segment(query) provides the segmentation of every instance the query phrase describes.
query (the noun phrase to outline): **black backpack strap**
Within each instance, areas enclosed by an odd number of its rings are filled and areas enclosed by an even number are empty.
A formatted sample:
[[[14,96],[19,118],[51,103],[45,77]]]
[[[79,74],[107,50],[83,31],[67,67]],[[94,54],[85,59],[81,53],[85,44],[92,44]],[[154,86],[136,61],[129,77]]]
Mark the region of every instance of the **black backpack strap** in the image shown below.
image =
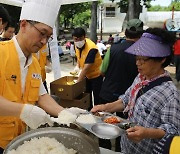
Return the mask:
[[[48,59],[49,60],[51,60],[51,51],[49,42],[47,42],[48,52],[49,52]]]
[[[148,91],[149,90],[156,86],[161,85],[163,82],[172,81],[171,77],[167,76],[162,76],[164,77],[161,77],[151,82],[147,85],[141,88],[138,92],[137,97],[136,95],[136,100],[142,95]]]

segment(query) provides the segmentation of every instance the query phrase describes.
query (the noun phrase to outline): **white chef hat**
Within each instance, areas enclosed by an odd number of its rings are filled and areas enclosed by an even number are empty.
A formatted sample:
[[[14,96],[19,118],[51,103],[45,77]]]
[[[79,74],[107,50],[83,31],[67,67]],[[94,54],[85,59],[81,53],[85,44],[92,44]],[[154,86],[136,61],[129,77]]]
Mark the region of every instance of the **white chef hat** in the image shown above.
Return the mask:
[[[45,24],[53,28],[55,24],[55,21],[57,17],[61,2],[59,1],[61,0],[25,0],[27,1],[23,4],[20,17],[20,20],[30,20],[40,22]]]

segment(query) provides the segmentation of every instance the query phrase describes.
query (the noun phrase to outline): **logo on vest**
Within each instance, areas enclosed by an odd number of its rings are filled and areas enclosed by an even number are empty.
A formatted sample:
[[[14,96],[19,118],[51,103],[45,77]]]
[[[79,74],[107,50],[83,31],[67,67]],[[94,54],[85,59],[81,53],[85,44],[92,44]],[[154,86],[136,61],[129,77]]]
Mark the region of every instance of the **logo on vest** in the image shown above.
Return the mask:
[[[41,75],[36,73],[33,73],[32,76],[32,78],[37,79],[41,79]]]
[[[14,81],[15,85],[16,83],[17,76],[15,75],[11,75],[11,79]]]
[[[47,48],[45,49],[43,49],[42,52],[45,53],[46,52],[47,54],[48,50]]]

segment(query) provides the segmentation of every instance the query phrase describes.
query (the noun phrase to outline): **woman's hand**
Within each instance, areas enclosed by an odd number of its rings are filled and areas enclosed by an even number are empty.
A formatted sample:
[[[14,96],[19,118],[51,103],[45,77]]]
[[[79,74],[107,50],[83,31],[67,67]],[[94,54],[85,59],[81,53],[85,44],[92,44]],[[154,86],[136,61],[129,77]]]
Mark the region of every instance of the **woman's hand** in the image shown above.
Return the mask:
[[[103,105],[97,105],[92,108],[91,111],[92,112],[105,111],[106,109],[106,108],[105,104],[101,104]]]
[[[148,128],[140,126],[136,126],[132,127],[126,130],[127,134],[127,137],[131,140],[137,143],[146,138],[151,139],[160,139],[164,136],[166,132],[164,130],[157,128]]]
[[[128,139],[133,141],[137,143],[144,139],[145,137],[146,139],[147,132],[147,128],[140,126],[136,126],[132,127],[126,130]]]
[[[113,102],[108,103],[95,106],[91,109],[91,112],[96,112],[100,111],[109,112],[119,112],[123,111],[124,107],[124,106],[121,99],[118,100]]]

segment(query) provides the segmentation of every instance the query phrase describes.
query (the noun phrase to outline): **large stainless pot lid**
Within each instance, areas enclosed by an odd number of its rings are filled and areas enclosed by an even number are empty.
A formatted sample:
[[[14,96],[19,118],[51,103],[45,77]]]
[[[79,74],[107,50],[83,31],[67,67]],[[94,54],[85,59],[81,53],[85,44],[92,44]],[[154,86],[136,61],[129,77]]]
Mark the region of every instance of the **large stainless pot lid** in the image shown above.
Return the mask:
[[[7,152],[13,149],[17,149],[18,146],[23,144],[25,142],[23,141],[28,141],[32,138],[37,137],[47,137],[54,138],[58,141],[62,143],[66,148],[72,148],[78,152],[78,154],[100,154],[100,151],[97,143],[91,139],[91,138],[84,134],[78,131],[68,128],[64,128],[58,127],[60,128],[42,128],[30,131],[23,134],[19,136],[9,143],[7,147],[4,152],[4,154],[5,154],[9,153]]]

